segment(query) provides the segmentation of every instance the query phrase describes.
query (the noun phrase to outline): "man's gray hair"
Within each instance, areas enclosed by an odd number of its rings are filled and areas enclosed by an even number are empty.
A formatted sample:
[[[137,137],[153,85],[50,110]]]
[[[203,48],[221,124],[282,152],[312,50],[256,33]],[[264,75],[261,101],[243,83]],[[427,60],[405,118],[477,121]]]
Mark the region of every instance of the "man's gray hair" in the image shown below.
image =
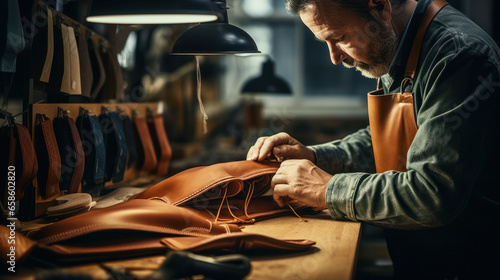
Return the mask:
[[[369,0],[286,0],[286,7],[288,11],[294,14],[298,14],[305,9],[306,5],[319,1],[329,1],[333,2],[338,3],[341,8],[351,10],[361,15],[362,16],[369,15],[368,8],[367,10]],[[394,5],[398,5],[403,4],[408,0],[389,0]]]

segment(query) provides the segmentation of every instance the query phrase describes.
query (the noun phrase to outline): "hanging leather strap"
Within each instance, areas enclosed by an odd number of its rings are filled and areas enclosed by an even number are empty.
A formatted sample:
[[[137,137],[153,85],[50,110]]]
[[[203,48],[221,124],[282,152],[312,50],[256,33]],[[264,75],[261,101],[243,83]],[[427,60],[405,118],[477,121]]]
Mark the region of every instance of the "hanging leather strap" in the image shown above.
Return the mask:
[[[16,193],[16,200],[21,199],[24,195],[24,191],[27,185],[33,181],[36,176],[38,172],[38,163],[35,151],[31,137],[26,127],[20,124],[16,124],[14,133],[16,137],[17,146],[16,153],[16,165],[21,164],[22,168],[17,169],[22,171],[19,178],[17,182]],[[23,161],[19,163],[20,159]]]
[[[119,115],[117,112],[110,112],[109,115],[112,121],[115,128],[115,139],[117,147],[117,157],[112,179],[114,183],[115,182],[119,182],[123,180],[124,176],[124,172],[126,168],[128,154],[127,147],[123,125]]]
[[[148,127],[147,122],[145,118],[135,118],[134,121],[135,127],[135,131],[137,147],[137,169],[145,171],[152,171],[156,169],[157,165],[157,160],[155,151],[151,136]]]
[[[99,49],[98,43],[89,36],[89,38],[87,38],[88,44],[89,53],[91,62],[93,79],[92,85],[92,89],[90,95],[91,98],[93,99],[97,98],[104,84],[106,78],[106,74]]]
[[[125,136],[127,144],[128,155],[127,164],[127,168],[131,168],[136,162],[137,154],[136,147],[131,120],[127,114],[124,113],[120,115],[123,124]]]
[[[120,100],[124,98],[123,79],[121,69],[118,62],[117,56],[117,52],[114,48],[108,47],[102,53],[103,57],[103,61],[106,73],[106,79],[102,89],[102,93],[101,100],[116,100],[114,99]]]
[[[60,154],[62,167],[61,171],[60,188],[62,190],[66,190],[70,193],[77,193],[83,177],[85,162],[85,157],[81,140],[75,122],[70,118],[66,116],[55,118],[53,122],[54,128]]]
[[[39,163],[39,171],[37,177],[39,192],[43,198],[49,198],[54,196],[60,194],[59,183],[61,172],[61,160],[52,123],[49,118],[42,114],[37,114],[37,121],[38,123],[35,128],[35,147],[36,153]]]
[[[81,91],[83,96],[90,97],[93,81],[93,76],[91,63],[89,53],[87,42],[87,30],[82,27],[78,29],[75,28],[75,31],[78,30],[78,51],[80,62]]]
[[[413,79],[417,67],[421,49],[424,36],[428,26],[435,16],[442,8],[448,4],[445,0],[434,0],[427,9],[423,17],[416,35],[414,41],[413,45],[411,49],[409,58],[407,62],[405,73],[405,77]]]
[[[169,165],[170,159],[172,155],[172,151],[168,139],[167,134],[165,130],[163,118],[161,115],[157,115],[148,117],[148,122],[152,140],[153,141],[158,161],[157,169],[155,174],[163,176],[167,174]]]

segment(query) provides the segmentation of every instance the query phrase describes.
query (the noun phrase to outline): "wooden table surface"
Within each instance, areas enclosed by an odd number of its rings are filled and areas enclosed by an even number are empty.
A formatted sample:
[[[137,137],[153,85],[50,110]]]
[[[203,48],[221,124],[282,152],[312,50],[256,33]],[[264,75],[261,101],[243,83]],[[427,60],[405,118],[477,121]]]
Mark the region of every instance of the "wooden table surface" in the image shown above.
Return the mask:
[[[295,216],[285,216],[257,222],[251,225],[246,225],[241,229],[246,232],[258,233],[282,239],[308,239],[316,241],[316,245],[307,251],[295,253],[250,254],[252,269],[251,274],[245,279],[285,279],[290,280],[321,279],[333,279],[338,280],[353,279],[354,275],[359,240],[360,236],[361,224],[357,222],[345,222],[332,220],[326,211],[316,215],[304,216],[309,222],[303,221]],[[123,268],[140,278],[146,278],[164,262],[165,255],[106,262],[103,264],[111,268]],[[91,275],[93,279],[109,279],[109,275],[97,264],[82,265],[62,268],[64,271]],[[35,271],[29,269],[16,275],[30,280]]]

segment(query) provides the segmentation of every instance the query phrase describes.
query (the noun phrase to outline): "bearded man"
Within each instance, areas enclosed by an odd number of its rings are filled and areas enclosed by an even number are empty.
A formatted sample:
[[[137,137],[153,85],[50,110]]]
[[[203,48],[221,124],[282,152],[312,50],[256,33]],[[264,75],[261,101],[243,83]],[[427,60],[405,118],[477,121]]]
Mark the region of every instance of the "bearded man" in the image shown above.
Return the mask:
[[[493,40],[473,22],[442,0],[286,0],[288,10],[296,14],[317,38],[328,45],[332,63],[356,68],[364,76],[378,79],[378,89],[368,94],[368,109],[370,126],[340,140],[314,146],[304,146],[286,133],[259,138],[248,152],[247,159],[261,161],[272,158],[283,162],[272,180],[275,201],[283,207],[286,200],[296,200],[310,206],[328,210],[333,219],[365,222],[384,228],[396,279],[489,279],[500,274],[500,185],[495,174],[500,169],[499,158],[500,154],[499,135],[500,51]]]

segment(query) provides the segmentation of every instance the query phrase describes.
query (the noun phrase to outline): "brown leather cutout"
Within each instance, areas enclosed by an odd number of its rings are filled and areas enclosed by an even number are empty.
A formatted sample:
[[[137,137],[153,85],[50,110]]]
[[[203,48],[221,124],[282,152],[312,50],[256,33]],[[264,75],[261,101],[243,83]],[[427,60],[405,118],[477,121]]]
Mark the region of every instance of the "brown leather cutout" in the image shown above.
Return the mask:
[[[152,171],[156,169],[158,163],[155,151],[147,123],[146,118],[134,118],[134,131],[136,136],[137,154],[137,168],[144,171]]]
[[[164,126],[163,117],[160,115],[156,115],[148,118],[148,122],[151,135],[155,148],[158,163],[156,171],[156,174],[162,176],[167,174],[172,153],[168,138]]]

